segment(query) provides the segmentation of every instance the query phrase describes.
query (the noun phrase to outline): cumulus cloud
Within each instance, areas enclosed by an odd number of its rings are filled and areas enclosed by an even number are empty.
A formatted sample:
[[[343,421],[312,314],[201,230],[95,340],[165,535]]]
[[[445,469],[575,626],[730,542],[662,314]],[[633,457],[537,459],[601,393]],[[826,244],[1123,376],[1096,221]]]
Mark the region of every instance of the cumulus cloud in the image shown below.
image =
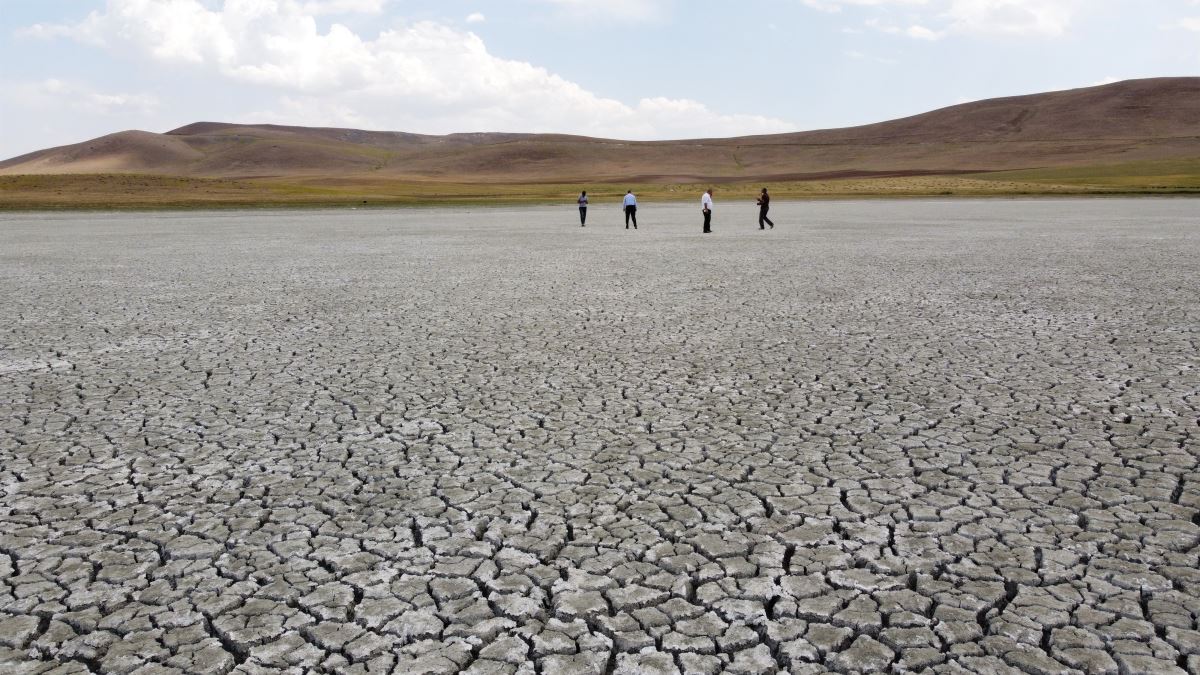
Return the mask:
[[[365,37],[337,22],[322,31],[308,5],[300,0],[226,0],[219,9],[199,0],[108,0],[105,10],[94,12],[76,26],[42,26],[35,31],[45,36],[66,35],[85,42],[134,50],[164,64],[184,65],[220,74],[229,80],[277,92],[278,106],[259,112],[278,121],[333,124],[432,132],[471,130],[548,131],[639,138],[658,138],[791,131],[795,127],[783,121],[759,116],[719,114],[697,101],[650,98],[631,104],[599,96],[534,64],[492,56],[480,36],[435,22],[417,22],[386,29],[374,37]],[[325,5],[374,7],[364,0],[328,0]]]
[[[1184,29],[1192,31],[1200,32],[1200,17],[1187,17],[1179,20],[1179,26]]]
[[[479,12],[473,12],[466,17],[466,23],[482,23],[486,21],[486,18],[484,14]]]

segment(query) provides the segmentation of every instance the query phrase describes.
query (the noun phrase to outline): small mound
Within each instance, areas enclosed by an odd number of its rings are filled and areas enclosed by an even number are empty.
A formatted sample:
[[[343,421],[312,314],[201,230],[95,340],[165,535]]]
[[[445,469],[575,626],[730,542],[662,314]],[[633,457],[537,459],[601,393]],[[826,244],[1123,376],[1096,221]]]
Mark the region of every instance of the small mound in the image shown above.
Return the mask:
[[[168,173],[178,171],[181,166],[203,158],[204,154],[176,138],[142,131],[123,131],[81,143],[35,152],[0,163],[0,173],[49,174],[74,173]]]

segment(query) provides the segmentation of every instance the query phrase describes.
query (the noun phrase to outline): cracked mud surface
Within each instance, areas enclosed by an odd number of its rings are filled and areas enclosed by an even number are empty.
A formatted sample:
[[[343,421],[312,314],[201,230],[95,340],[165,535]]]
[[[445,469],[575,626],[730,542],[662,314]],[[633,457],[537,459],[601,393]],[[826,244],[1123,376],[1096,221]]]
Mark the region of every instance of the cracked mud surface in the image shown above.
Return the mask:
[[[752,205],[736,227],[731,206],[718,203],[715,236],[702,238],[693,207],[644,207],[641,232],[618,230],[619,210],[595,208],[586,231],[571,224],[573,208],[527,210],[0,216],[0,671],[5,673],[339,672],[350,673],[797,673],[873,671],[1064,673],[1200,673],[1200,235],[1194,201],[1101,201],[779,204],[775,232],[757,232]]]

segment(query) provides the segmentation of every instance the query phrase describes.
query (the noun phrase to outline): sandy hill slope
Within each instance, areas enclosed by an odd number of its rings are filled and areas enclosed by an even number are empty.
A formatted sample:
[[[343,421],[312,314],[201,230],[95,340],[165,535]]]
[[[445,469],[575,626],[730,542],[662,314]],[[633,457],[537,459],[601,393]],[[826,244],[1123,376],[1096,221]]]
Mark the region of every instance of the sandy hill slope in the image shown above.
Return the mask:
[[[136,172],[145,173],[170,173],[204,158],[204,153],[178,138],[142,131],[122,131],[77,144],[35,152],[0,164],[0,171],[7,173],[10,165],[27,174]]]
[[[1081,89],[967,103],[903,119],[858,127],[740,138],[645,142],[632,142],[562,135],[477,133],[440,136],[348,129],[197,123],[163,134],[129,131],[73,145],[49,149],[0,162],[0,174],[137,173],[209,178],[294,177],[303,179],[522,182],[633,180],[654,181],[796,179],[822,177],[956,173],[1200,158],[1200,78],[1158,78]]]

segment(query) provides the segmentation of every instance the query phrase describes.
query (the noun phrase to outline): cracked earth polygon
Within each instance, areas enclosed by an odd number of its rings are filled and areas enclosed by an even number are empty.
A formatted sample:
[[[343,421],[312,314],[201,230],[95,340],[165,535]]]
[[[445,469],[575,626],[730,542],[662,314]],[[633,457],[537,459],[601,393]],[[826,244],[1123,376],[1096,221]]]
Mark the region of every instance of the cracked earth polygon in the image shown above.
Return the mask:
[[[698,206],[645,206],[638,232],[623,230],[618,206],[593,205],[587,229],[578,227],[574,208],[0,215],[0,670],[6,673],[816,673],[821,672],[1200,673],[1200,227],[1194,200],[780,202],[774,231],[758,231],[753,204],[722,203],[718,190],[713,236],[701,236]]]

